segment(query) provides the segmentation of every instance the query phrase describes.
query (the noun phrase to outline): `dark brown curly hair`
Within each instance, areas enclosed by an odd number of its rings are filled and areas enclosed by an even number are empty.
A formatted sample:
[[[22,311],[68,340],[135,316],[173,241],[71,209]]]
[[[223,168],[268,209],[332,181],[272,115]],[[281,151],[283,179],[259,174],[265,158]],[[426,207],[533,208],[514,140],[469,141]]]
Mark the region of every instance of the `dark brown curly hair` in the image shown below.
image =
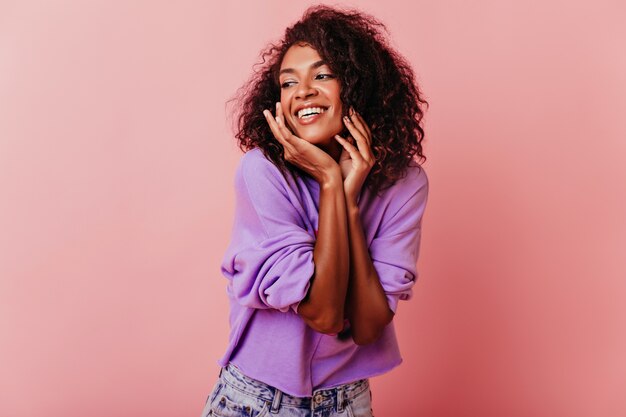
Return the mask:
[[[418,156],[423,163],[426,159],[422,152],[423,129],[420,124],[424,113],[422,107],[429,104],[423,98],[415,80],[414,72],[406,60],[389,45],[384,35],[387,30],[385,25],[372,16],[353,9],[340,9],[322,5],[308,8],[300,20],[286,29],[283,39],[276,44],[269,44],[261,54],[261,62],[254,65],[255,70],[252,76],[227,103],[234,101],[238,104],[236,135],[239,148],[244,152],[257,147],[285,174],[287,170],[296,175],[302,175],[304,171],[284,159],[283,145],[275,139],[263,114],[264,109],[272,110],[280,99],[280,87],[278,75],[283,57],[293,44],[307,44],[314,48],[340,81],[344,116],[351,106],[361,115],[371,129],[372,137],[371,149],[376,161],[364,185],[376,193],[394,184],[396,180],[405,176],[408,165]],[[347,129],[341,135],[346,138]]]

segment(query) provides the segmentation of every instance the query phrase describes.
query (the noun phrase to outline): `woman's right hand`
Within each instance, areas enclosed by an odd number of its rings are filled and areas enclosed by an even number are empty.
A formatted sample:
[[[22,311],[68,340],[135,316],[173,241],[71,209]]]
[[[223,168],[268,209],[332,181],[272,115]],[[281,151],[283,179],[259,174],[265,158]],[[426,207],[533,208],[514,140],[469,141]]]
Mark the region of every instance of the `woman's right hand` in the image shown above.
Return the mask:
[[[307,172],[321,184],[328,181],[335,180],[342,181],[341,170],[338,164],[328,153],[307,141],[293,134],[285,125],[281,104],[277,101],[276,106],[276,117],[274,118],[269,110],[264,110],[263,112],[274,136],[283,146],[285,159]]]

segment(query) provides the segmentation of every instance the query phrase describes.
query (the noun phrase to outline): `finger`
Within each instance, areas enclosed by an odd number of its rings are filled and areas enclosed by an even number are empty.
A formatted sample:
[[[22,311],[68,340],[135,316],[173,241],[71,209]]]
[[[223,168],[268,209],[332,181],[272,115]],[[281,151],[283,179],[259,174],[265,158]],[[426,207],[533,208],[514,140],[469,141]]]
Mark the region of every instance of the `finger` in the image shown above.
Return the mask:
[[[276,104],[276,108],[277,118],[276,116],[277,123],[284,138],[288,141],[293,138],[292,137],[292,133],[287,127],[285,123],[284,112],[283,114],[282,106],[279,101]]]
[[[352,135],[356,140],[365,140],[365,136],[363,132],[359,129],[349,116],[344,116],[343,119],[346,126]]]
[[[347,140],[338,135],[334,135],[335,139],[339,142],[350,155],[350,157],[354,160],[358,159],[362,159],[362,156],[358,149]]]
[[[276,102],[276,121],[279,122],[284,118],[281,105],[280,102]],[[279,124],[280,126],[280,123]]]
[[[272,132],[276,139],[280,141],[281,143],[283,142],[283,138],[276,120],[275,118],[269,110],[264,110],[263,113],[266,118],[266,120]]]
[[[353,138],[355,139],[358,149],[364,159],[369,160],[373,159],[371,152],[369,144],[361,131],[358,129],[356,127],[348,117],[344,117],[344,121]]]
[[[360,129],[360,131],[364,133],[364,135],[369,143],[371,144],[371,131],[369,127],[361,115],[353,109],[351,109],[352,111],[351,118],[355,125],[356,126]]]
[[[285,140],[275,119],[271,113],[270,111],[265,109],[263,113],[269,125],[272,132],[275,137],[283,146],[287,146],[287,142]]]
[[[371,131],[368,125],[363,118],[359,113],[355,111],[353,107],[350,108],[351,119],[356,127],[358,127],[360,132],[364,134],[363,135],[367,144],[367,152],[365,152],[369,157],[372,161],[374,158],[371,152],[371,146],[372,140]]]

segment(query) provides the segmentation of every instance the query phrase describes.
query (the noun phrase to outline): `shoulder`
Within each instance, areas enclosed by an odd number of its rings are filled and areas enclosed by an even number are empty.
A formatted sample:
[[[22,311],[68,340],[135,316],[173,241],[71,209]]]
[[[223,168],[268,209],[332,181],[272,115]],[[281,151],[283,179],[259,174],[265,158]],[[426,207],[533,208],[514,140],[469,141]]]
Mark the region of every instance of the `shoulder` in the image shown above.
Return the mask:
[[[277,166],[268,158],[264,154],[260,148],[253,148],[241,156],[235,175],[235,184],[238,188],[243,187],[247,188],[249,192],[262,192],[271,189],[278,189],[283,190],[288,186],[285,178]]]
[[[403,205],[412,200],[415,204],[419,204],[428,197],[429,180],[425,169],[416,162],[412,162],[407,168],[405,176],[399,179],[390,187],[385,191],[386,197],[385,199],[399,205]]]
[[[280,172],[278,168],[274,164],[263,152],[260,148],[253,148],[242,155],[240,159],[238,169],[246,172],[246,174],[250,172],[256,173],[269,172]]]
[[[406,232],[418,228],[427,203],[428,195],[428,178],[425,169],[421,166],[416,164],[409,166],[404,177],[397,180],[392,186],[385,190],[385,194],[377,202],[378,208],[383,214],[381,220],[381,225],[377,232],[379,236],[386,235],[393,235]]]
[[[407,169],[406,176],[397,182],[399,187],[417,191],[419,188],[428,188],[428,177],[425,168],[416,162],[412,162]]]

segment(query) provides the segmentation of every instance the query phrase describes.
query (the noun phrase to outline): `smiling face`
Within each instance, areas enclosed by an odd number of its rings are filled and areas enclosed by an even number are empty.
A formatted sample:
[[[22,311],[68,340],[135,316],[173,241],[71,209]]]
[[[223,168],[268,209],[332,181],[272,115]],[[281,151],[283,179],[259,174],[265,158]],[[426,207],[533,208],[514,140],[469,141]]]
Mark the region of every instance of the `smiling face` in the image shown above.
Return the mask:
[[[316,50],[309,46],[294,44],[287,51],[281,63],[279,78],[281,93],[280,101],[287,124],[295,135],[322,148],[336,148],[338,144],[333,137],[343,131],[342,112],[342,103],[340,97],[340,83],[330,68],[321,58]]]

